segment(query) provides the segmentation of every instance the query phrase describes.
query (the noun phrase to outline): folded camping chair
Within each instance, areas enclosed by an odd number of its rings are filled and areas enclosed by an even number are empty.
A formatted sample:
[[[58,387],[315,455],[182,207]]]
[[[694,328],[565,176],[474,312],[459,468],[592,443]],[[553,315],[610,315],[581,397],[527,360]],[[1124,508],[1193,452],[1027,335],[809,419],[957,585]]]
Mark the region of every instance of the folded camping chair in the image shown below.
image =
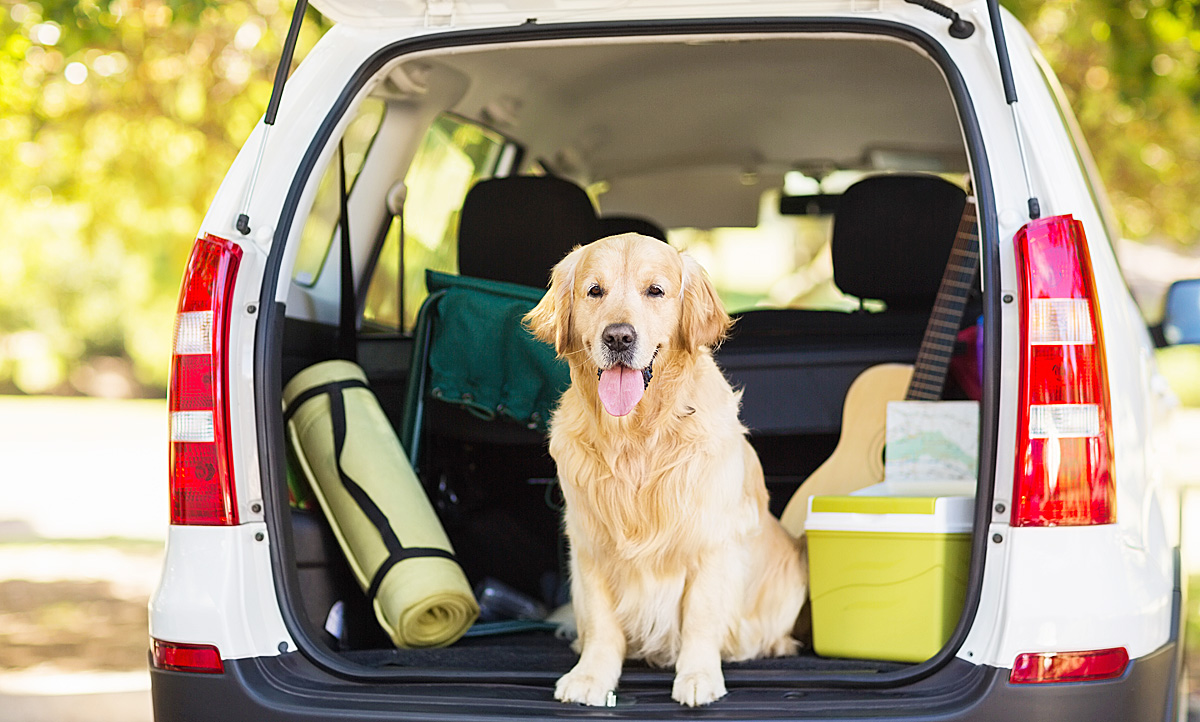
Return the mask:
[[[471,415],[449,425],[457,432],[468,430],[489,440],[521,443],[542,442],[550,409],[570,381],[565,364],[555,359],[553,348],[534,339],[520,321],[544,294],[551,268],[574,247],[595,240],[603,234],[593,205],[583,188],[555,176],[516,176],[484,180],[473,186],[464,200],[459,227],[458,245],[460,276],[428,272],[427,285],[430,295],[421,308],[414,331],[416,340],[401,425],[401,440],[415,466],[419,459],[422,430],[429,420],[427,401],[431,399],[460,407]],[[478,419],[516,422],[481,426]]]
[[[418,315],[413,359],[399,438],[414,466],[419,466],[420,443],[428,398],[457,406],[479,419],[508,421],[527,432],[521,438],[539,440],[546,431],[551,409],[571,381],[566,363],[556,358],[553,347],[538,340],[524,327],[522,318],[542,297],[544,290],[510,283],[427,271],[427,283],[430,293]]]

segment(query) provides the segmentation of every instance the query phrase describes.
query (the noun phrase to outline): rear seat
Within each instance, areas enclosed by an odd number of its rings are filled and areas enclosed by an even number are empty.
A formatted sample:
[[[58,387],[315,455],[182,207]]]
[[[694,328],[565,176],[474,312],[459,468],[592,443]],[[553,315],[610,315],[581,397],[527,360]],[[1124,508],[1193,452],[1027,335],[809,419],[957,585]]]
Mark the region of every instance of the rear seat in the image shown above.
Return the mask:
[[[831,240],[835,285],[857,298],[883,300],[888,308],[881,313],[796,310],[749,311],[740,315],[730,339],[718,350],[718,360],[731,382],[744,388],[742,417],[753,433],[779,435],[839,433],[844,395],[857,374],[873,365],[890,362],[910,363],[915,359],[954,239],[966,198],[962,188],[932,175],[885,175],[866,178],[851,186],[840,199]]]
[[[570,181],[552,176],[512,176],[481,181],[471,188],[464,200],[460,220],[458,243],[459,271],[461,275],[520,284],[544,289],[548,285],[550,269],[574,247],[595,240],[603,235],[594,206],[584,190]]]
[[[667,235],[664,229],[654,222],[640,216],[624,215],[606,215],[599,218],[601,237],[616,235],[632,232],[658,239],[667,242]]]
[[[514,176],[481,181],[471,188],[464,200],[459,227],[458,247],[460,275],[469,287],[470,279],[497,281],[529,287],[535,300],[548,285],[551,268],[577,245],[588,243],[603,235],[594,206],[584,190],[568,180],[552,176]],[[439,295],[433,295],[422,308],[415,333],[418,340],[413,359],[414,374],[407,394],[401,438],[412,459],[419,459],[422,431],[457,440],[515,445],[540,446],[545,443],[544,418],[538,418],[534,429],[522,424],[504,422],[504,409],[497,413],[500,422],[478,417],[484,416],[474,399],[452,399],[441,396],[438,402],[424,403],[431,393],[423,372],[428,366],[431,324],[437,324]],[[517,288],[502,292],[521,294]]]
[[[557,598],[562,584],[560,514],[553,504],[555,467],[546,450],[545,424],[550,406],[570,380],[564,364],[555,360],[553,347],[539,342],[522,329],[520,318],[544,294],[552,267],[576,245],[596,240],[601,233],[593,205],[584,190],[561,178],[523,176],[481,181],[465,198],[459,226],[459,276],[426,276],[431,293],[419,317],[400,440],[423,478],[467,576],[476,583],[490,576],[532,597]]]

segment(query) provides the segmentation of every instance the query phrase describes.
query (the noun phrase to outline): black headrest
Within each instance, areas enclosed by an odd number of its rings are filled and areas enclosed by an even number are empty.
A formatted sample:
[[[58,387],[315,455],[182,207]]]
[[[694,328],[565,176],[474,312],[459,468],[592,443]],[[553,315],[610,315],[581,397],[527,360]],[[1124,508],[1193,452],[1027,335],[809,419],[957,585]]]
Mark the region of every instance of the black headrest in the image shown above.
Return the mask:
[[[926,310],[933,304],[952,247],[967,196],[961,188],[934,175],[880,175],[866,178],[849,187],[840,198],[835,217],[831,245],[835,285],[844,292],[865,299],[881,299],[893,310]]]
[[[632,232],[665,241],[667,240],[667,234],[659,225],[647,219],[636,216],[614,216],[601,216],[599,220],[602,233],[602,237]]]
[[[588,243],[601,237],[597,216],[591,201],[583,189],[567,180],[550,176],[515,176],[481,181],[471,188],[463,202],[458,233],[459,270],[461,274],[543,288],[547,285],[551,268],[576,245]]]

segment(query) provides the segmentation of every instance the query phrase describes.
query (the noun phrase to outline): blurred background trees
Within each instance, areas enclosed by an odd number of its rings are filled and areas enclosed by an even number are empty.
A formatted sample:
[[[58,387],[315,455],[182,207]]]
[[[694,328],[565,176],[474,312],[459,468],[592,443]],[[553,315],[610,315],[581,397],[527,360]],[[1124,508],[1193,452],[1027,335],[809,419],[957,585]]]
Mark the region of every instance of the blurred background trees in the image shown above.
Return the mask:
[[[118,396],[161,394],[166,382],[172,324],[180,277],[203,213],[237,151],[265,109],[293,5],[270,0],[220,2],[180,0],[43,0],[32,2],[0,1],[0,296],[0,391]],[[321,17],[311,12],[300,39],[298,56],[311,47],[322,32]]]
[[[1058,76],[1092,150],[1125,233],[1130,239],[1193,245],[1200,231],[1200,204],[1195,202],[1200,185],[1200,118],[1197,110],[1200,88],[1197,66],[1200,55],[1200,27],[1197,23],[1197,2],[1188,0],[1005,0],[1004,4],[1026,25]]]
[[[180,274],[206,207],[235,154],[266,107],[271,81],[293,8],[293,0],[0,0],[0,303],[0,393],[47,393],[116,396],[160,395],[166,381],[172,319]],[[1036,38],[1062,82],[1105,179],[1125,235],[1134,240],[1191,248],[1200,230],[1200,122],[1198,112],[1200,36],[1194,0],[1004,0]],[[328,26],[310,9],[297,50],[297,62]]]

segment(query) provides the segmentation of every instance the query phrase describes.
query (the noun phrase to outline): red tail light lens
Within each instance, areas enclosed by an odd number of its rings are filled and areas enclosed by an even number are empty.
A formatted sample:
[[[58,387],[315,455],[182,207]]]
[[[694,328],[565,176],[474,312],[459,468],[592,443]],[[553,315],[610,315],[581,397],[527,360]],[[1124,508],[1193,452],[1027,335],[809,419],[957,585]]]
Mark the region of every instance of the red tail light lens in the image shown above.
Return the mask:
[[[230,241],[206,235],[196,241],[184,276],[176,320],[169,397],[170,425],[170,476],[171,524],[230,525],[238,523],[229,432],[227,362],[230,307],[237,270],[242,254],[240,247]]]
[[[174,671],[220,674],[224,671],[219,651],[215,646],[209,645],[173,643],[152,639],[152,653],[154,666],[159,669]]]
[[[1123,647],[1094,651],[1058,653],[1024,653],[1017,656],[1010,677],[1010,683],[1043,683],[1091,681],[1117,678],[1123,674],[1129,662],[1128,651]]]
[[[1115,489],[1112,473],[1112,430],[1106,364],[1092,268],[1082,224],[1067,214],[1033,221],[1019,231],[1015,238],[1020,286],[1022,336],[1017,450],[1012,525],[1017,526],[1090,525],[1115,523]]]

